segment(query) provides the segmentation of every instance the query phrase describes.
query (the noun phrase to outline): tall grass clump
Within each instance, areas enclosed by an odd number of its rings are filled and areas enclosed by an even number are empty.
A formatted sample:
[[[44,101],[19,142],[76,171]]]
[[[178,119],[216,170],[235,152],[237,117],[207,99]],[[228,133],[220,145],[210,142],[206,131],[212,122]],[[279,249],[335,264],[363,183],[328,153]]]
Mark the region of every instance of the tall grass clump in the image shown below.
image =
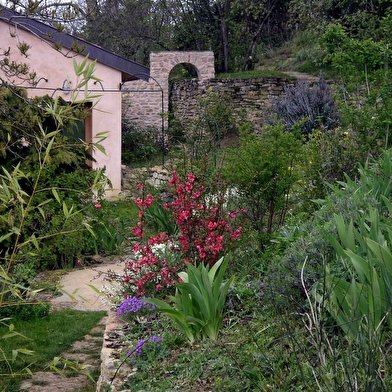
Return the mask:
[[[274,302],[281,306],[280,312],[289,304],[296,309],[306,331],[303,336],[288,331],[301,359],[298,363],[304,374],[310,370],[312,377],[305,380],[307,384],[315,383],[320,391],[357,391],[359,387],[369,391],[388,391],[392,383],[388,374],[390,353],[392,269],[391,247],[392,239],[390,226],[391,202],[391,189],[390,179],[392,151],[386,150],[380,160],[359,167],[359,180],[355,181],[348,178],[334,187],[330,196],[318,202],[321,207],[310,224],[300,225],[300,231],[309,229],[309,233],[302,232],[288,244],[278,262],[272,265],[266,276],[267,291],[275,291]],[[306,346],[307,350],[300,349]]]

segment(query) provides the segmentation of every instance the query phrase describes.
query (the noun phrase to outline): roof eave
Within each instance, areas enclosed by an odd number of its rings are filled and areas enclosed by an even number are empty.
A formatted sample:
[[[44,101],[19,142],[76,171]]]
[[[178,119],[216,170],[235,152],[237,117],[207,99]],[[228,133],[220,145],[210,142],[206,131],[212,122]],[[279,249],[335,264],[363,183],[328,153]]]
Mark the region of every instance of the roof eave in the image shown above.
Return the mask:
[[[14,13],[7,9],[0,6],[4,11],[0,15],[0,19],[10,24],[14,24],[21,28],[50,43],[57,48],[65,48],[89,57],[90,58],[122,72],[122,81],[135,79],[133,80],[141,79],[147,81],[149,80],[149,68],[125,58],[89,42],[67,33],[61,33],[51,26],[31,18]]]

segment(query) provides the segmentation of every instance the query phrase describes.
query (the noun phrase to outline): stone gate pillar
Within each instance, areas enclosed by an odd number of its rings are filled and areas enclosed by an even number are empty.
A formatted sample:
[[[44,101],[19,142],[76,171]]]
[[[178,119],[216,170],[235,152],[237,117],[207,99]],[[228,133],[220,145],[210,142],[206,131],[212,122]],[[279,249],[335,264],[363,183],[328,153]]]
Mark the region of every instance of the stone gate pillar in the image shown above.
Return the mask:
[[[186,52],[177,51],[173,52],[154,52],[150,54],[150,80],[146,82],[139,80],[126,83],[123,88],[124,91],[128,90],[130,92],[123,95],[123,116],[132,121],[138,123],[142,126],[167,127],[167,117],[164,116],[164,121],[162,126],[162,112],[167,115],[169,104],[169,76],[172,69],[179,64],[191,64],[197,72],[199,83],[202,84],[215,77],[214,62],[214,55],[212,51],[194,52]]]

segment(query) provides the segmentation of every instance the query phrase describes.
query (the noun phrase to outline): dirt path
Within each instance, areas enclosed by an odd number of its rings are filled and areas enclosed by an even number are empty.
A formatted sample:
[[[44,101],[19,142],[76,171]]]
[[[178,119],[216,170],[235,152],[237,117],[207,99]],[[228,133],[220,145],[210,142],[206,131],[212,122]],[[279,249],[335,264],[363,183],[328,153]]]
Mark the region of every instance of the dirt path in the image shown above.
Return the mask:
[[[301,80],[305,80],[309,82],[317,82],[319,81],[319,77],[299,72],[291,71],[286,71],[288,72],[283,72],[290,76],[294,77],[297,79]]]
[[[96,290],[101,290],[105,282],[105,278],[109,270],[120,273],[124,270],[124,262],[111,262],[88,268],[79,269],[66,274],[62,278],[62,290],[65,294],[59,297],[55,297],[51,301],[53,309],[63,309],[69,307],[77,310],[90,311],[109,310],[109,304],[104,302]],[[26,380],[22,383],[20,391],[27,392],[91,392],[95,391],[95,386],[87,376],[83,374],[72,374],[67,378],[55,373],[49,372],[40,372],[35,374],[32,378]],[[99,376],[101,364],[101,353],[103,342],[103,337],[109,317],[104,317],[101,321],[99,325],[91,330],[89,334],[85,336],[83,340],[75,342],[73,346],[61,355],[64,358],[78,362],[89,367],[89,372],[96,380]],[[95,291],[91,286],[95,287]]]
[[[118,273],[124,272],[124,262],[116,261],[118,262],[109,262],[99,265],[87,268],[78,269],[64,275],[61,282],[62,286],[63,295],[52,299],[52,306],[56,307],[62,304],[77,310],[88,310],[92,311],[105,310],[109,310],[108,304],[104,302],[96,290],[101,290],[105,283],[105,279],[109,270]]]

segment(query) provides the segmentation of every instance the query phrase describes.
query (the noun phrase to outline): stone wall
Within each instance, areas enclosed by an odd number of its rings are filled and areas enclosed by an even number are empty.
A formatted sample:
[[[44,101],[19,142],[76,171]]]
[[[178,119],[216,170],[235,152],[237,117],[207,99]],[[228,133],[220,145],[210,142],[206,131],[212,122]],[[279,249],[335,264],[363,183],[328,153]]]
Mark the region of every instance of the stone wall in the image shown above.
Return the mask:
[[[206,97],[210,94],[214,93],[224,97],[226,96],[233,103],[235,112],[245,111],[247,119],[253,123],[256,129],[259,128],[262,122],[263,110],[270,104],[273,99],[278,97],[283,93],[286,86],[294,86],[295,82],[288,78],[252,78],[250,79],[212,79],[204,83],[200,83],[198,79],[186,80],[177,80],[173,82],[170,97],[171,109],[177,119],[182,122],[186,122],[193,121],[198,115],[198,103],[200,99]]]
[[[181,121],[191,121],[197,117],[197,108],[199,100],[211,93],[216,93],[222,96],[228,96],[233,103],[236,112],[245,111],[248,120],[252,121],[256,128],[261,125],[262,111],[273,99],[283,93],[285,86],[294,86],[294,81],[288,78],[262,78],[240,79],[216,79],[214,71],[214,55],[212,51],[196,52],[176,52],[155,52],[150,54],[150,78],[148,82],[138,80],[127,82],[122,86],[123,94],[123,117],[142,126],[152,126],[164,131],[168,126],[168,111],[175,114],[176,118]],[[169,89],[169,79],[171,71],[177,64],[191,64],[197,72],[198,79],[175,80]]]
[[[179,64],[190,64],[195,68],[201,85],[215,76],[214,69],[214,53],[209,51],[197,52],[183,52],[175,51],[173,52],[155,52],[150,54],[150,78],[148,82],[140,80],[132,81],[125,83],[122,88],[123,92],[123,117],[144,126],[152,126],[158,128],[167,127],[167,116],[169,105],[169,79],[170,73],[175,66]]]

